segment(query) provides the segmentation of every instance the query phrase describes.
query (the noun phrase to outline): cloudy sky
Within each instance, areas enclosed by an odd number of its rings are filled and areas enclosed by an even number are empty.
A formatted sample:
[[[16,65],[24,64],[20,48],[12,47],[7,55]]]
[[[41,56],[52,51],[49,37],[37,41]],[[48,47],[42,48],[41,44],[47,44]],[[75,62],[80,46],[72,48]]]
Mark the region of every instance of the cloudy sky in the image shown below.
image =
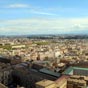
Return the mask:
[[[0,35],[15,35],[38,34],[87,34],[88,32],[88,0],[0,0]]]

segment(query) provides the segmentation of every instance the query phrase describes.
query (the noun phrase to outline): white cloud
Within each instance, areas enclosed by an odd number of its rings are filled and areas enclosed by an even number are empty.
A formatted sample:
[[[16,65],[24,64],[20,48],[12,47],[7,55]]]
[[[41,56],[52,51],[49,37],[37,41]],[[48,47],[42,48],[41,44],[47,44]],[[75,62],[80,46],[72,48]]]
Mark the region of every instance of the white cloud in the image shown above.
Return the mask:
[[[23,8],[21,9],[26,8],[30,8],[27,10],[24,11],[26,12],[27,11],[27,13],[30,12],[28,13],[35,14],[43,15],[47,15],[51,16],[49,15],[53,16],[52,15],[56,16],[56,14],[54,14],[54,13],[47,10],[45,10],[42,8],[35,7],[28,4],[9,4],[11,5],[3,6],[3,8],[11,8],[9,9],[13,8],[11,9],[18,8]]]
[[[7,6],[5,7],[7,8],[29,8],[30,6],[26,4],[11,4]]]
[[[10,32],[17,33],[25,33],[23,34],[30,33],[40,33],[38,34],[43,33],[41,34],[46,33],[66,33],[79,31],[83,31],[88,30],[88,18],[82,18],[76,19],[78,18],[72,19],[44,19],[38,18],[40,19],[36,18],[35,19],[33,18],[29,19],[25,19],[13,20],[8,20],[0,22],[0,30],[1,32],[5,32],[10,33],[8,32],[12,33]]]
[[[39,11],[31,10],[32,13],[43,15],[57,15],[53,13],[52,13]]]

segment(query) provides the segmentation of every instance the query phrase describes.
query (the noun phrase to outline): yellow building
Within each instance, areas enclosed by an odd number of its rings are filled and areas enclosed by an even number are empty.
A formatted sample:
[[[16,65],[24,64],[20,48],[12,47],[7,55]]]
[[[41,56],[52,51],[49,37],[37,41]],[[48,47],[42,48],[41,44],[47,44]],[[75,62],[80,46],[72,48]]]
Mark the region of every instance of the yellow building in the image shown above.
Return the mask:
[[[36,83],[36,88],[57,88],[56,85],[54,81],[44,79],[44,80],[41,81]]]

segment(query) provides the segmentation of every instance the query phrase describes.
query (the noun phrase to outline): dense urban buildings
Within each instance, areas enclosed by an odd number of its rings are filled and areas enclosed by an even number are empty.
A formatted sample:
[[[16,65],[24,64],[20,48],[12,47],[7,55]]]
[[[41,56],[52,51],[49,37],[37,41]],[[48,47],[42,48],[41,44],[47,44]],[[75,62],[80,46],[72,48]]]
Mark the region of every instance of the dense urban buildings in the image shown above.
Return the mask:
[[[6,37],[0,38],[0,81],[2,88],[87,88],[88,84],[88,39],[84,37],[70,37],[70,40],[66,35],[64,36],[53,36],[49,36],[26,37]]]

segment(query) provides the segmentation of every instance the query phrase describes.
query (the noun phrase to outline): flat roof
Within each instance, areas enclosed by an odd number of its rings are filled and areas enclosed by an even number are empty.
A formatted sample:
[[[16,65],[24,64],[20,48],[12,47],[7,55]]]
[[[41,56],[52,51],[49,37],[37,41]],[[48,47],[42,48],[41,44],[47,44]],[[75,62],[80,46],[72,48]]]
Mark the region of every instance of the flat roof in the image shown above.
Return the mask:
[[[77,69],[84,70],[88,70],[88,68],[84,68],[78,67],[73,67],[73,69]]]
[[[54,84],[54,81],[44,79],[44,80],[37,82],[36,85],[43,86],[44,87]]]
[[[70,66],[70,67],[67,68],[63,73],[63,74],[72,75],[73,73],[74,68],[75,69],[82,70],[88,70],[88,68],[75,67]]]
[[[57,77],[60,77],[60,73],[55,72],[47,69],[45,68],[41,69],[40,68],[40,72],[50,75]]]

